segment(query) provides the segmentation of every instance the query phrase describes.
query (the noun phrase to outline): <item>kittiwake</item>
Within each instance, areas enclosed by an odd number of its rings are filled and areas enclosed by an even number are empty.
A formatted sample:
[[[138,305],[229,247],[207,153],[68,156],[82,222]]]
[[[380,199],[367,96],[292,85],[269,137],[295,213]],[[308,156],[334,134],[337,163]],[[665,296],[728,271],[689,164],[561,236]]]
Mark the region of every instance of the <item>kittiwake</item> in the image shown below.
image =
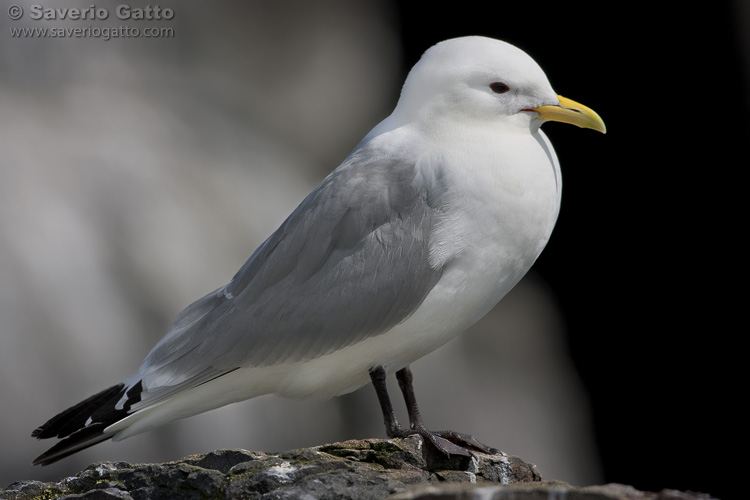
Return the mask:
[[[372,381],[378,395],[389,438],[418,434],[446,455],[496,451],[464,433],[429,431],[422,421],[413,391],[409,364],[448,342],[487,313],[527,272],[547,243],[558,216],[562,184],[557,156],[540,126],[549,119],[605,132],[604,122],[593,110],[555,93],[539,65],[521,49],[496,39],[472,36],[446,40],[428,49],[409,73],[394,111],[366,135],[339,167],[329,174],[251,256],[229,283],[191,304],[177,316],[168,332],[149,353],[135,375],[69,408],[34,430],[32,437],[62,439],[33,462],[44,466],[109,438],[118,441],[171,421],[265,394],[298,398],[314,395],[333,396],[350,392]],[[395,373],[406,401],[410,425],[404,428],[397,420],[385,387],[386,374]]]

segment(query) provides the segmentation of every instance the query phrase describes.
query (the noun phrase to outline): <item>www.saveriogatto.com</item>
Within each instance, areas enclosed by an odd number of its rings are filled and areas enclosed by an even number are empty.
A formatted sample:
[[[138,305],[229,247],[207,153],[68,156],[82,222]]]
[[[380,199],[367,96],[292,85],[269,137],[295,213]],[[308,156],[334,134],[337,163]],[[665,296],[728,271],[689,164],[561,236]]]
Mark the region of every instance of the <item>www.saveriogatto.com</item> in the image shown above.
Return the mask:
[[[174,26],[138,26],[138,23],[153,21],[170,22],[176,15],[172,8],[150,5],[143,7],[132,7],[127,4],[119,4],[114,9],[93,5],[83,8],[51,7],[40,4],[33,4],[25,9],[19,5],[14,4],[9,7],[7,13],[10,19],[17,21],[29,20],[26,26],[10,26],[10,33],[12,38],[93,38],[105,40],[116,38],[171,38],[175,36]],[[130,24],[103,25],[112,20],[133,22]],[[54,24],[54,22],[65,22],[64,26]],[[79,25],[80,20],[86,22],[84,26]]]

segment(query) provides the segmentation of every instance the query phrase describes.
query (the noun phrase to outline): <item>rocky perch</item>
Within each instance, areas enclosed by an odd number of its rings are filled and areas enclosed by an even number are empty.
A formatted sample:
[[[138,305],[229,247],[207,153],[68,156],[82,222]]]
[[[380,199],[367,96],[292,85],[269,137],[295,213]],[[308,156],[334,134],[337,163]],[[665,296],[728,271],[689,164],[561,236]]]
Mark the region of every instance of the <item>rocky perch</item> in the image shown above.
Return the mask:
[[[265,499],[380,499],[407,500],[411,499],[514,500],[558,499],[575,500],[694,500],[711,498],[706,495],[667,490],[656,493],[641,492],[627,486],[613,484],[580,488],[557,482],[543,481],[536,467],[512,456],[476,454],[476,458],[455,456],[447,459],[424,444],[419,436],[404,439],[384,440],[377,439],[355,440],[274,454],[241,450],[222,450],[202,455],[189,456],[178,461],[159,464],[131,464],[123,462],[103,462],[91,465],[77,475],[52,484],[32,481],[17,482],[0,491],[0,498],[10,500],[53,499],[112,500],[116,499],[153,500]]]

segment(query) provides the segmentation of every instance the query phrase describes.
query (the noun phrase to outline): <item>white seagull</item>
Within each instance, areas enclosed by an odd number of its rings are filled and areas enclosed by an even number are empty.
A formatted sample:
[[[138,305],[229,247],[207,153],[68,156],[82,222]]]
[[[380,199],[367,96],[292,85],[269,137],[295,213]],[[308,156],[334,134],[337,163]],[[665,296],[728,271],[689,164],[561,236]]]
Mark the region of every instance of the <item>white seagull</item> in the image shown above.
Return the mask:
[[[603,120],[589,108],[556,94],[538,64],[522,50],[499,40],[473,36],[447,40],[428,49],[408,75],[393,113],[366,135],[344,162],[322,181],[254,253],[227,285],[192,303],[176,317],[168,333],[152,349],[135,375],[58,414],[33,432],[32,437],[62,439],[33,462],[45,466],[109,438],[118,441],[178,419],[265,394],[297,398],[314,395],[333,396],[348,393],[372,381],[380,402],[389,438],[419,434],[443,453],[468,455],[471,451],[496,452],[465,433],[429,431],[422,421],[413,392],[409,364],[446,343],[486,314],[527,272],[546,245],[556,221],[560,205],[561,176],[555,151],[540,127],[547,119],[605,132]],[[410,427],[400,426],[386,392],[385,375],[395,372],[408,407]]]

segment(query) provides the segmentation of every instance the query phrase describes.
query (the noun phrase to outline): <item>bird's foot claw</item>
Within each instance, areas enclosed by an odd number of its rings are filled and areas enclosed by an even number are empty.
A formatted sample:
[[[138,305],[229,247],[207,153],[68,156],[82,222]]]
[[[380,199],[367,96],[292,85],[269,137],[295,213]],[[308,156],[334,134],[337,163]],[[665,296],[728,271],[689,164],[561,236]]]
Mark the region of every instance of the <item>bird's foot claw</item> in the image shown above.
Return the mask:
[[[470,450],[451,441],[443,437],[438,433],[425,430],[418,433],[427,441],[428,441],[439,451],[448,457],[455,455],[471,457],[475,458],[475,455]]]
[[[425,428],[415,428],[417,429],[402,430],[401,434],[393,437],[405,437],[409,435],[417,434],[421,436],[443,454],[448,457],[455,455],[470,457],[475,457],[473,450],[486,454],[499,454],[500,450],[483,444],[470,435],[453,431],[431,431]]]
[[[463,449],[470,453],[469,449],[473,449],[482,453],[492,455],[502,453],[498,449],[486,445],[480,442],[470,434],[459,433],[454,431],[438,431],[430,433],[452,444],[455,448]]]

